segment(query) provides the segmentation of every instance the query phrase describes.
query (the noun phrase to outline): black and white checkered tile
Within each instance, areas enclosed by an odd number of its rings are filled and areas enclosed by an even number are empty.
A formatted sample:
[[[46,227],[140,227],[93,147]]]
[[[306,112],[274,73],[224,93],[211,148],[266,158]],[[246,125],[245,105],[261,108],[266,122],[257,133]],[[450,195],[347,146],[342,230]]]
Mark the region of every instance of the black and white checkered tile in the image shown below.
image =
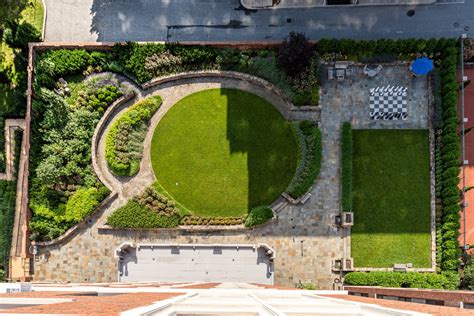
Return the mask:
[[[390,86],[378,87],[370,90],[370,117],[374,120],[406,120],[408,116],[407,88],[398,86],[398,87],[388,85]]]

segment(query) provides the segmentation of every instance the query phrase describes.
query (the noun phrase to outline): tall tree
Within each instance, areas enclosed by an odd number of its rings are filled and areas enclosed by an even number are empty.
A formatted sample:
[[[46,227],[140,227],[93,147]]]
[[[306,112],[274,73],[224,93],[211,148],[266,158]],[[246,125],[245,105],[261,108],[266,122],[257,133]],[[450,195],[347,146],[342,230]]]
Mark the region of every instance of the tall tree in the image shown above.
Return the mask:
[[[28,2],[27,0],[0,0],[0,29],[3,29],[8,21],[16,21],[19,17],[21,12],[26,6]]]

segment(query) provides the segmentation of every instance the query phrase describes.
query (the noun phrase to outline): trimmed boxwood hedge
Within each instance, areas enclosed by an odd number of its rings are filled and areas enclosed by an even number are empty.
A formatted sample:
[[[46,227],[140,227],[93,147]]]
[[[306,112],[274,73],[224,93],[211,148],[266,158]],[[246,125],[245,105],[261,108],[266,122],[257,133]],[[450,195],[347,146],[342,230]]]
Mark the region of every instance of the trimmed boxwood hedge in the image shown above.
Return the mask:
[[[350,212],[352,209],[352,153],[353,149],[352,128],[350,122],[344,122],[342,126],[341,139],[341,179],[342,211],[346,212]]]
[[[270,207],[266,206],[261,206],[253,208],[250,212],[245,222],[245,226],[248,227],[252,227],[258,225],[260,225],[266,222],[273,217],[273,211]]]
[[[460,147],[457,129],[458,124],[457,113],[457,92],[458,87],[456,78],[458,50],[454,47],[450,47],[445,50],[441,62],[441,71],[440,69],[441,81],[442,123],[440,139],[437,143],[441,146],[440,150],[441,180],[441,195],[443,207],[443,212],[441,220],[441,224],[438,228],[437,240],[442,270],[457,270],[459,263],[460,250],[458,241],[459,233],[460,208],[459,172]]]
[[[105,155],[106,160],[111,171],[115,174],[121,176],[133,176],[138,172],[143,149],[141,146],[133,153],[130,145],[137,144],[141,144],[145,135],[146,129],[143,128],[161,105],[162,101],[159,96],[154,96],[136,103],[131,107],[112,124],[106,136]],[[139,134],[133,138],[141,138],[141,140],[131,138],[131,136],[134,132]]]
[[[303,121],[298,124],[294,124],[294,129],[298,137],[297,138],[301,154],[295,174],[290,183],[287,189],[287,193],[296,199],[306,193],[314,183],[320,172],[322,155],[322,141],[320,129],[310,121]]]
[[[348,285],[363,286],[376,286],[402,288],[419,288],[442,289],[446,289],[453,290],[458,288],[459,282],[459,276],[455,273],[445,273],[441,274],[431,273],[407,272],[353,272],[349,273],[345,276],[344,283]]]
[[[127,204],[113,212],[107,219],[107,224],[115,228],[122,228],[126,229],[131,228],[135,229],[138,228],[169,228],[178,226],[180,222],[180,215],[176,214],[169,216],[159,215],[159,214],[140,204],[134,200],[129,200]]]

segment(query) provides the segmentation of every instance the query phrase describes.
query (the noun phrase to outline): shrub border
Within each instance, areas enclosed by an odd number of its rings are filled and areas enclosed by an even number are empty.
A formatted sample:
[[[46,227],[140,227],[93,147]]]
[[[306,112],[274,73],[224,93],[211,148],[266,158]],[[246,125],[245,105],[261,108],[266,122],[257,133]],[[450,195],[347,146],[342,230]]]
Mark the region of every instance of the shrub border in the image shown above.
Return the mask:
[[[353,160],[353,142],[352,127],[350,122],[343,122],[341,129],[341,206],[343,212],[352,212],[352,182]]]

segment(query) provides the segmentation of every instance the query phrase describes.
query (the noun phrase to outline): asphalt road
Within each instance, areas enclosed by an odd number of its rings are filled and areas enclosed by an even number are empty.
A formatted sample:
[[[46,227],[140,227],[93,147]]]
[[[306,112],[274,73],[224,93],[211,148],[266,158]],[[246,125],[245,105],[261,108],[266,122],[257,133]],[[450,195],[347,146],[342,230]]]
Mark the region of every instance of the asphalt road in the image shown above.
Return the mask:
[[[439,4],[423,6],[333,7],[328,8],[263,10],[249,11],[241,7],[239,0],[46,0],[47,8],[47,17],[45,36],[45,41],[165,41],[214,41],[279,40],[283,38],[291,31],[305,32],[312,40],[327,37],[369,39],[381,38],[438,37],[456,37],[463,33],[474,35],[474,0],[468,0],[463,4]],[[410,17],[407,14],[408,10],[415,10],[414,15]]]

